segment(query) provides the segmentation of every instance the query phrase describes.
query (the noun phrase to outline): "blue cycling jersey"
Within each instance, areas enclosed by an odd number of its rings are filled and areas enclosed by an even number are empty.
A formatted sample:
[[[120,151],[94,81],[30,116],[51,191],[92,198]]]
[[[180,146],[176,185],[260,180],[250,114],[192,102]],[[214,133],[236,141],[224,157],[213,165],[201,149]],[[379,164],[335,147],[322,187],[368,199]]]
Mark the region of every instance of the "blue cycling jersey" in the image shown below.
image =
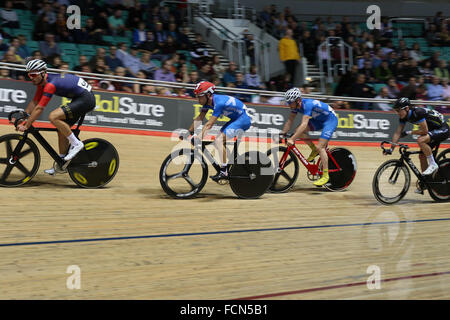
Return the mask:
[[[327,104],[318,100],[312,99],[302,99],[301,106],[302,107],[292,110],[293,113],[297,113],[299,112],[311,117],[314,122],[318,122],[323,123],[327,121],[331,117],[336,116],[333,109]]]
[[[244,103],[238,99],[231,96],[214,94],[213,97],[213,106],[205,105],[202,109],[202,111],[207,111],[211,109],[213,110],[213,116],[218,117],[222,115],[228,117],[232,121],[236,120],[241,116],[246,114],[246,107]]]

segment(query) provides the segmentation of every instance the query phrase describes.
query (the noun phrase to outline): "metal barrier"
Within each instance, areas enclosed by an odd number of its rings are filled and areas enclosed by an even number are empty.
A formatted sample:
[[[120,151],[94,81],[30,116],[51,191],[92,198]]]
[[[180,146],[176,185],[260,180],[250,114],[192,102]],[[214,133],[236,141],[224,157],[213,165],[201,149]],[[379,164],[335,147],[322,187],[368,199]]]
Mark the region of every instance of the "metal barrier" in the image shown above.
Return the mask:
[[[173,82],[125,77],[112,75],[91,73],[49,68],[48,71],[50,72],[75,74],[81,76],[85,79],[91,79],[141,84],[144,84],[161,87],[175,88],[194,89],[196,84],[183,83],[179,82]],[[336,96],[312,94],[303,94],[302,97],[306,98],[319,99],[325,101],[340,101],[357,102],[380,103],[394,103],[397,99],[385,99],[365,98],[342,96]],[[215,91],[232,94],[252,94],[265,96],[278,97],[284,97],[284,92],[262,90],[246,89],[224,87],[218,86]],[[450,106],[450,101],[411,100],[411,104],[438,106]],[[0,62],[0,69],[5,69],[21,71],[25,72],[25,65]]]

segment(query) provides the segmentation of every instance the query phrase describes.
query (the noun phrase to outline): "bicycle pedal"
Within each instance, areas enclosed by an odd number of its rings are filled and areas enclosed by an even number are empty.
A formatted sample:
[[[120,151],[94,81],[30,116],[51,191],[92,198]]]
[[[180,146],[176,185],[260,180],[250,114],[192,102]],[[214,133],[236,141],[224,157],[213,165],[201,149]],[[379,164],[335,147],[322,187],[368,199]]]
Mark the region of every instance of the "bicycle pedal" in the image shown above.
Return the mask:
[[[225,185],[229,183],[229,180],[227,179],[220,179],[216,182],[220,185]]]

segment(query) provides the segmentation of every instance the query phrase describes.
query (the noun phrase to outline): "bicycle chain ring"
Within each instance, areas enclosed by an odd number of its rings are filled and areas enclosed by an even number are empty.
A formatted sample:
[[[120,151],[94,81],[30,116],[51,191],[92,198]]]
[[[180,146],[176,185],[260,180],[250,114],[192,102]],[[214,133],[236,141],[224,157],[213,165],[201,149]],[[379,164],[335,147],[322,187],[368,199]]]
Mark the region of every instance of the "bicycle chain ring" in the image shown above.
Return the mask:
[[[60,167],[56,161],[55,161],[53,165],[53,167],[56,173],[65,173],[68,171],[61,168],[63,167]]]

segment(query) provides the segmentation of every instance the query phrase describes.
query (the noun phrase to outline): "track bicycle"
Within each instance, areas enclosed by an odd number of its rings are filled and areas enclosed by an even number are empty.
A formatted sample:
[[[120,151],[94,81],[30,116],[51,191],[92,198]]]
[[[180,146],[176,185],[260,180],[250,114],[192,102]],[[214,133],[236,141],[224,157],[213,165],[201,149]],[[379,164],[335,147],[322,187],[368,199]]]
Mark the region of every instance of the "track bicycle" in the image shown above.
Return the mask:
[[[272,192],[277,193],[286,192],[296,183],[299,172],[299,164],[297,158],[304,165],[307,170],[307,176],[309,180],[314,181],[320,178],[323,172],[322,168],[322,164],[319,157],[317,161],[309,162],[306,159],[295,145],[287,146],[287,139],[293,135],[291,134],[287,135],[280,135],[280,142],[284,142],[286,146],[281,146],[270,149],[267,154],[271,159],[275,168],[275,174],[273,182],[269,189]],[[330,181],[323,186],[331,191],[342,191],[348,188],[354,179],[357,171],[356,159],[350,151],[344,148],[339,147],[337,148],[327,149],[329,171]],[[299,139],[295,142],[303,140]]]
[[[95,138],[84,140],[84,147],[71,161],[66,161],[62,158],[57,153],[40,133],[42,131],[57,131],[57,128],[37,128],[32,126],[22,134],[8,134],[0,137],[0,186],[7,187],[15,187],[23,185],[31,181],[38,171],[41,160],[40,151],[36,144],[30,139],[30,135],[35,138],[54,160],[54,169],[61,174],[67,170],[72,180],[79,186],[85,188],[99,188],[104,186],[110,182],[115,176],[119,167],[119,156],[117,151],[113,145],[104,139]],[[10,122],[14,119],[14,126],[17,128],[19,124],[30,116],[23,111],[13,111],[7,116]],[[80,131],[80,127],[84,119],[84,116],[79,119],[76,129],[72,130],[78,138]]]
[[[450,198],[450,159],[443,158],[437,162],[439,168],[432,175],[423,176],[411,160],[410,155],[423,153],[420,151],[408,151],[409,146],[404,144],[395,144],[384,140],[381,144],[381,148],[385,153],[388,149],[383,146],[387,144],[399,146],[399,150],[401,157],[397,160],[389,160],[383,163],[377,170],[374,175],[372,184],[373,194],[378,201],[383,204],[393,204],[401,200],[407,193],[409,189],[411,181],[409,167],[417,177],[418,181],[417,187],[423,190],[427,189],[431,197],[436,201],[448,201]],[[434,153],[435,154],[439,146],[436,146]]]
[[[208,178],[208,161],[218,173],[220,170],[220,166],[206,147],[214,142],[212,141],[199,141],[194,135],[189,138],[193,148],[184,148],[173,151],[163,162],[160,169],[160,183],[164,191],[170,196],[174,198],[181,199],[193,198],[202,190],[206,183]],[[271,184],[273,179],[273,169],[270,161],[264,153],[257,151],[250,151],[243,154],[238,154],[238,148],[240,137],[238,137],[234,143],[232,155],[228,155],[227,159],[233,159],[232,163],[228,165],[228,178],[217,181],[219,184],[224,185],[229,183],[232,190],[239,198],[250,199],[260,198],[267,190]],[[180,136],[180,139],[186,139],[187,137]]]

